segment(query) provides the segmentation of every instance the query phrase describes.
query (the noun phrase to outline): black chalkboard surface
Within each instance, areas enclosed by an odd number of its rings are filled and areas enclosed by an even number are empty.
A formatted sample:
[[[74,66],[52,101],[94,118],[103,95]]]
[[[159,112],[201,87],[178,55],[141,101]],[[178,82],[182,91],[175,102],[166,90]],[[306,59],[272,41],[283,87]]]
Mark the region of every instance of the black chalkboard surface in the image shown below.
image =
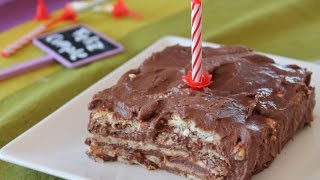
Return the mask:
[[[78,25],[76,26],[59,31],[51,33],[46,34],[33,40],[34,44],[49,54],[66,67],[71,68],[77,67],[115,54],[120,52],[124,49],[121,45],[110,38],[106,37],[99,33],[98,33],[83,25]]]

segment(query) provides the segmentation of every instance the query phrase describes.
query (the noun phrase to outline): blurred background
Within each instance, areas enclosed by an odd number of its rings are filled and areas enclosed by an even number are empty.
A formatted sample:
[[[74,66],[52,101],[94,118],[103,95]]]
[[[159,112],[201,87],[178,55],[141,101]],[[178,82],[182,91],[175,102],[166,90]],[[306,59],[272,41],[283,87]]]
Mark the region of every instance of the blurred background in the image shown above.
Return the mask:
[[[85,89],[144,49],[163,36],[174,35],[190,38],[190,0],[125,0],[125,7],[134,13],[115,14],[114,9],[117,1],[111,0],[106,0],[98,6],[77,13],[77,21],[64,21],[48,29],[49,32],[66,28],[78,23],[83,24],[121,43],[125,49],[123,53],[102,60],[77,69],[68,69],[57,63],[8,79],[0,81],[0,148]],[[270,0],[266,1],[248,0],[203,0],[203,41],[225,44],[242,44],[258,51],[285,56],[313,63],[319,63],[320,57],[319,43],[320,39],[320,0]],[[37,9],[40,1],[34,0],[0,0],[0,50],[2,50],[41,24],[45,24],[61,16],[67,3],[73,3],[76,1],[60,0],[44,0],[43,2],[50,18],[42,20],[36,20]],[[0,70],[44,55],[44,52],[29,43],[8,57],[0,57]],[[32,179],[53,178],[47,175],[0,161],[0,179],[23,179],[27,178]],[[82,5],[77,4],[75,9]],[[84,1],[88,3],[93,1]]]

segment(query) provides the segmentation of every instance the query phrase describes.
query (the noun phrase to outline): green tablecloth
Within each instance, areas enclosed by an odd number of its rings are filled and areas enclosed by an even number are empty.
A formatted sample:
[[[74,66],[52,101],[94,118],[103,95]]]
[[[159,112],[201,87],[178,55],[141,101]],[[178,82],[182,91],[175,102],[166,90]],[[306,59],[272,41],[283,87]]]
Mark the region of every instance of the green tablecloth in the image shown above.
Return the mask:
[[[116,21],[109,17],[92,13],[81,14],[81,22],[120,41],[125,46],[126,51],[120,55],[74,70],[65,69],[57,65],[10,80],[0,83],[0,97],[2,95],[0,102],[0,148],[4,145],[35,124],[89,86],[132,57],[161,37],[167,35],[176,35],[190,37],[190,2],[186,0],[142,0],[138,1],[128,0],[131,6],[144,14],[146,18],[141,21],[128,19]],[[310,61],[320,58],[319,44],[320,40],[320,0],[271,0],[267,1],[245,0],[204,0],[203,31],[204,40],[224,44],[244,44],[256,50]],[[0,161],[0,179],[46,179],[54,177],[11,164]],[[0,68],[33,57],[39,56],[42,52],[30,46],[20,52],[10,61],[0,63]],[[30,22],[0,35],[0,48],[20,33],[36,25]]]

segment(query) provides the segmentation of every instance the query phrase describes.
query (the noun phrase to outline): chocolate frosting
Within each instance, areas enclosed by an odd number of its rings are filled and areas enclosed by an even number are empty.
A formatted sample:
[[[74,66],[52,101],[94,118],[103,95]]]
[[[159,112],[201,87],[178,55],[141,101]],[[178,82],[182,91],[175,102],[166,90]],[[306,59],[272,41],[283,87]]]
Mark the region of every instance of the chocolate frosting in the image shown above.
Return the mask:
[[[280,151],[284,144],[294,135],[296,131],[312,121],[312,113],[315,103],[314,87],[310,87],[311,72],[296,65],[276,65],[273,60],[265,56],[258,54],[243,46],[226,46],[218,48],[203,48],[203,68],[213,75],[213,84],[199,91],[190,89],[180,78],[190,70],[191,54],[191,48],[176,45],[154,54],[149,58],[137,69],[131,70],[123,75],[116,85],[96,94],[89,106],[91,111],[105,109],[115,112],[118,117],[124,119],[135,119],[150,123],[148,128],[156,132],[160,130],[162,123],[169,119],[174,112],[187,121],[191,120],[195,122],[196,127],[208,132],[215,131],[221,138],[221,145],[218,150],[229,159],[231,168],[242,167],[240,172],[232,172],[228,176],[246,179],[253,173],[265,168]],[[232,149],[239,142],[243,143],[246,150],[246,159],[242,161],[231,160]]]

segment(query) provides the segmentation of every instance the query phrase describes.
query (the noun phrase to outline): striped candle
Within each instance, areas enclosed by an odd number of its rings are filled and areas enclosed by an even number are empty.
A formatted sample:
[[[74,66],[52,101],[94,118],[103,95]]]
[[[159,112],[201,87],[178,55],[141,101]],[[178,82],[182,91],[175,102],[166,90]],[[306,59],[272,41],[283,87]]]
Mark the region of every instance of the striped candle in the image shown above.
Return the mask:
[[[2,57],[7,57],[13,54],[17,51],[25,46],[29,43],[36,37],[42,34],[55,25],[66,20],[70,20],[75,21],[77,17],[77,12],[76,12],[67,4],[65,7],[64,11],[61,16],[51,21],[44,25],[40,25],[16,41],[4,48],[1,52]]]
[[[46,30],[46,26],[42,25],[41,25],[37,27],[30,32],[23,36],[19,39],[13,43],[6,47],[1,51],[1,55],[4,57],[10,56],[11,54],[15,53],[15,52],[23,47],[32,41],[32,39],[45,32]]]
[[[192,26],[192,80],[195,82],[200,82],[202,74],[203,74],[202,67],[202,4],[201,0],[192,0],[191,6],[192,6],[191,24]]]
[[[212,79],[212,75],[208,72],[204,72],[202,66],[202,1],[200,0],[193,0],[191,1],[192,13],[191,19],[192,31],[192,49],[191,47],[192,55],[192,62],[191,67],[192,71],[188,71],[187,74],[182,76],[182,81],[186,83],[188,86],[194,90],[201,90],[206,87],[213,83]]]

